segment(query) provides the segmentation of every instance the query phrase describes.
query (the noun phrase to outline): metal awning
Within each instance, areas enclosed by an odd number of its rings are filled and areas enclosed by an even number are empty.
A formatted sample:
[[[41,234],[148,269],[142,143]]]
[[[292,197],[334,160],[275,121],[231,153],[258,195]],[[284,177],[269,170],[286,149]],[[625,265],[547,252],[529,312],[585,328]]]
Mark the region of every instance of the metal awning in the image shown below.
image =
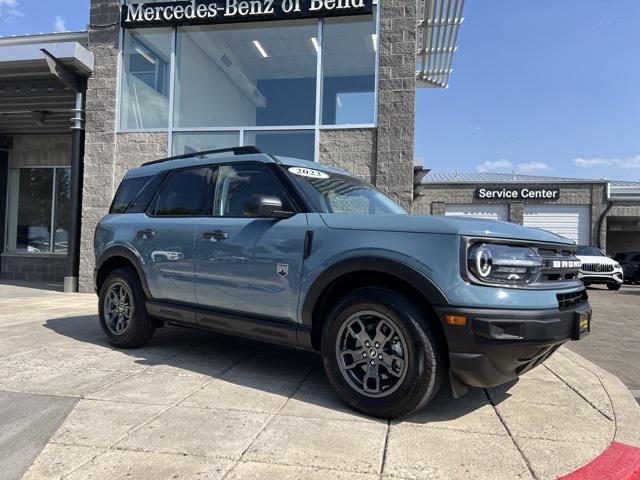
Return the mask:
[[[418,43],[416,79],[418,87],[434,87],[447,88],[452,68],[453,57],[455,52],[460,26],[463,21],[463,13],[465,0],[418,0]]]
[[[87,32],[0,38],[0,135],[68,133],[72,124],[73,110],[76,106],[75,92],[61,83],[53,76],[43,53],[43,49],[51,53],[66,67],[79,76],[86,78],[92,73],[94,65],[94,56],[86,47]]]

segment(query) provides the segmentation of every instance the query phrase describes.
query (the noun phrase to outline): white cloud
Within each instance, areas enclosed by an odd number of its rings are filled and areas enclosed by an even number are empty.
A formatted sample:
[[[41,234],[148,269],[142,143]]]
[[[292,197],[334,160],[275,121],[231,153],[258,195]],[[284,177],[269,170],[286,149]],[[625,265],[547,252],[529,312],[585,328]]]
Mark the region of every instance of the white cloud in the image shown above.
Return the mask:
[[[509,171],[513,169],[513,164],[509,160],[503,159],[492,161],[486,161],[476,166],[475,170],[481,173],[496,172],[500,171],[509,170]]]
[[[532,162],[522,163],[518,164],[516,169],[518,173],[527,174],[538,172],[549,171],[553,168],[546,163],[542,162],[530,161]]]
[[[12,23],[16,17],[23,17],[24,13],[19,9],[20,5],[19,0],[0,0],[0,20],[4,23]]]
[[[62,17],[58,16],[57,16],[54,23],[54,32],[58,33],[65,32],[67,31],[66,22]]]
[[[607,166],[625,168],[640,168],[640,154],[624,159],[616,158],[577,158],[573,160],[575,165],[582,168],[587,168],[597,166]]]

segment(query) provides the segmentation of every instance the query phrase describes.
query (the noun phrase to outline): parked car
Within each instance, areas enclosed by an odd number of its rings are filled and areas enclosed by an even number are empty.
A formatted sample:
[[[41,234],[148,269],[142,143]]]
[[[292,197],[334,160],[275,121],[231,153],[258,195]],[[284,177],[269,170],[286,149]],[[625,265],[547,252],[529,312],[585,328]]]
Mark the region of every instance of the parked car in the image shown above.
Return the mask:
[[[619,290],[623,283],[623,271],[621,265],[616,261],[606,256],[599,248],[586,245],[580,245],[577,249],[576,254],[581,262],[579,277],[587,287],[593,284],[603,284],[607,286],[609,290]]]
[[[573,242],[553,234],[508,223],[464,218],[409,215],[396,203],[368,183],[332,166],[259,153],[255,148],[246,147],[223,151],[203,152],[146,164],[127,173],[114,199],[112,211],[98,223],[95,238],[95,283],[99,298],[99,319],[107,340],[119,348],[144,346],[158,326],[172,324],[232,334],[320,352],[327,376],[342,398],[356,410],[385,419],[406,415],[430,402],[448,376],[455,397],[465,394],[468,386],[489,387],[505,383],[541,364],[565,342],[580,339],[590,331],[591,311],[584,285],[578,279],[579,262]]]
[[[616,254],[614,258],[622,267],[625,281],[631,283],[640,284],[640,251],[633,251],[631,252],[621,252]]]

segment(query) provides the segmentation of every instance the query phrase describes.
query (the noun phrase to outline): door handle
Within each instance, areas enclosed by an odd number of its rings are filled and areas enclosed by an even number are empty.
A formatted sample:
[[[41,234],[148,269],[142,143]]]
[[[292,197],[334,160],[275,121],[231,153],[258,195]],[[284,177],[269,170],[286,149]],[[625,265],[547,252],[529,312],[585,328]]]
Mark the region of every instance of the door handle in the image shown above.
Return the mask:
[[[142,239],[147,239],[151,237],[155,236],[155,231],[150,229],[145,229],[147,230],[141,230],[137,232],[137,236],[140,237],[144,238]]]
[[[217,231],[209,232],[205,232],[201,235],[206,239],[218,241],[229,239],[228,238],[228,233],[220,230],[215,230]]]

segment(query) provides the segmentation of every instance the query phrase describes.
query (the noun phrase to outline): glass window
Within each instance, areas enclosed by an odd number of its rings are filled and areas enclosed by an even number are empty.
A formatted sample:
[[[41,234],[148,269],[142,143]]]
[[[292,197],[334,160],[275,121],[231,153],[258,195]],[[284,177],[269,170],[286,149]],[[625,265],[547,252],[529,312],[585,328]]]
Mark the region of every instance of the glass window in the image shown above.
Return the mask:
[[[66,253],[68,247],[71,211],[70,206],[70,168],[21,168],[9,170],[9,189],[7,250],[40,253]]]
[[[190,133],[173,133],[173,144],[172,149],[173,155],[181,155],[211,150],[235,147],[240,146],[240,137],[239,132],[216,132]]]
[[[220,167],[217,180],[214,204],[214,216],[240,217],[248,216],[245,210],[245,204],[251,195],[258,194],[268,196],[274,196],[280,199],[283,205],[283,209],[287,211],[294,211],[285,189],[273,174],[264,166],[257,164],[253,165],[237,165]]]
[[[631,259],[631,262],[640,262],[640,255],[637,255],[635,256]]]
[[[317,67],[317,42],[318,22],[314,20],[265,22],[224,26],[193,26],[178,29],[176,56],[177,61],[174,118],[174,127],[216,127],[249,126],[315,125],[315,102]]]
[[[323,29],[322,54],[322,125],[349,124],[373,124],[375,108],[375,79],[377,40],[375,15],[362,17],[346,17],[325,19]]]
[[[313,161],[315,156],[315,135],[314,131],[306,130],[294,130],[292,131],[249,131],[245,132],[244,145],[257,147],[261,151],[274,155],[284,156]]]
[[[122,129],[139,129],[168,128],[169,120],[169,98],[171,43],[172,30],[167,28],[161,29],[129,29],[125,30],[123,49],[120,112]]]
[[[322,212],[333,213],[366,214],[406,214],[406,211],[393,201],[371,185],[355,177],[325,172],[325,178],[315,178],[291,174],[292,179],[306,192],[307,196],[313,203],[315,208]]]
[[[149,182],[152,176],[143,176],[145,177],[140,177],[124,179],[117,191],[111,206],[110,213],[113,214],[124,213],[131,202],[145,185]]]
[[[205,215],[210,168],[205,167],[171,172],[168,177],[156,199],[156,203],[154,209],[155,216],[200,216]]]

